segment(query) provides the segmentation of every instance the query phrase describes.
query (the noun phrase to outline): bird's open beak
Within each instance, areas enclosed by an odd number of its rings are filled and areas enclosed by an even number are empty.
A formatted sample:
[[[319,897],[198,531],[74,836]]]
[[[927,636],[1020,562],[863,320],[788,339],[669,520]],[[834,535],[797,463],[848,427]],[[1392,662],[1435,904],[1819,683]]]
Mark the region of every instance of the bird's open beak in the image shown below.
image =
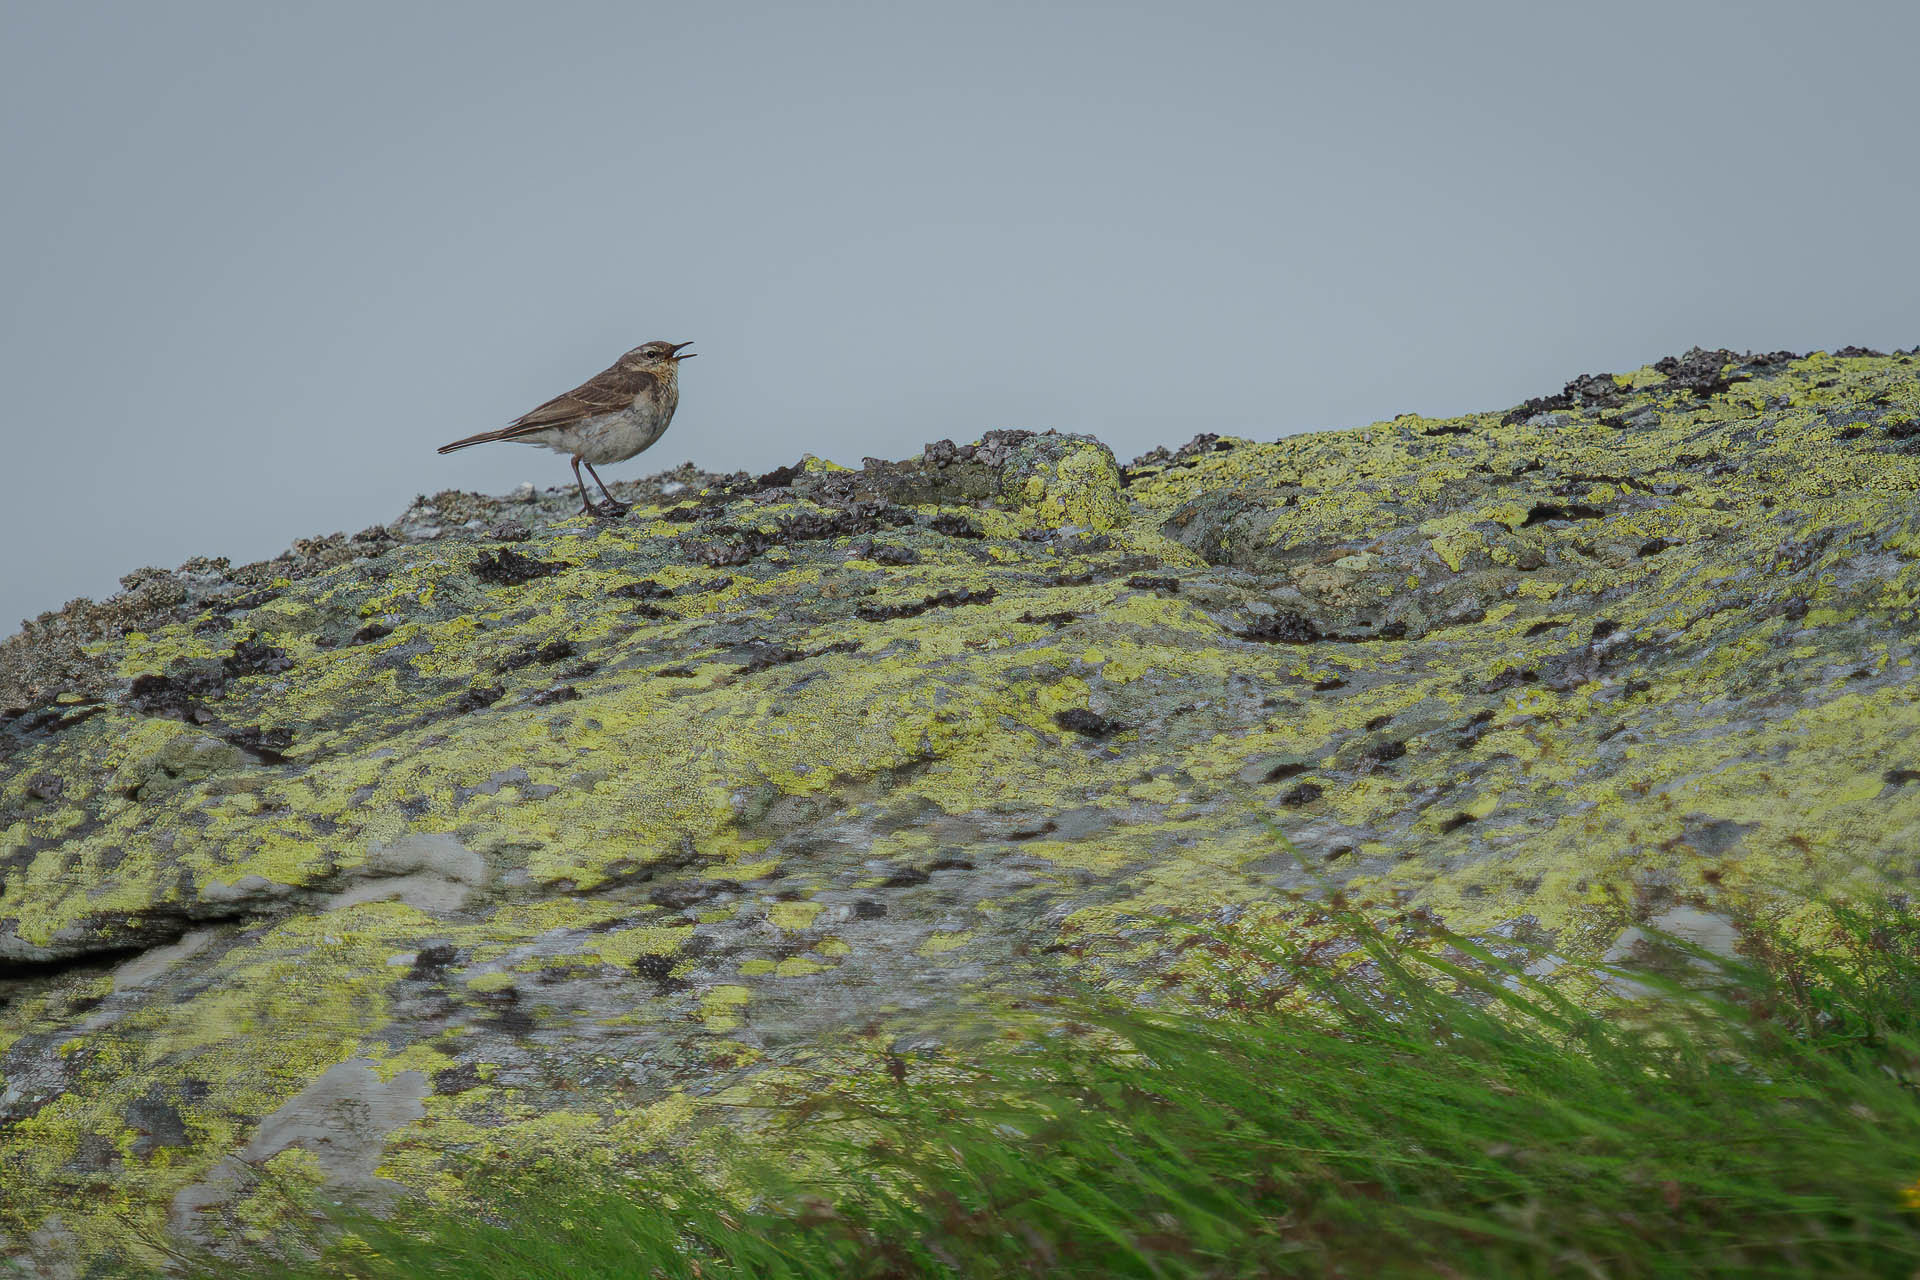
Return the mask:
[[[692,358],[698,354],[689,352],[684,355],[680,354],[681,350],[685,347],[691,345],[691,341],[675,344],[672,348],[671,358],[677,361],[687,358]]]

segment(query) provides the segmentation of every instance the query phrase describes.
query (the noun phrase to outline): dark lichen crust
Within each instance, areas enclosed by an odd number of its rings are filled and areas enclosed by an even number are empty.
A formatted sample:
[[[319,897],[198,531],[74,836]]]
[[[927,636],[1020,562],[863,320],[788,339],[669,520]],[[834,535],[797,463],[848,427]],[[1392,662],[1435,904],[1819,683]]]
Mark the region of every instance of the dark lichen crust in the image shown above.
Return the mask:
[[[1911,876],[1920,821],[1920,707],[1913,678],[1920,583],[1920,362],[1852,350],[1801,357],[1697,351],[1622,375],[1589,375],[1512,413],[1395,421],[1262,443],[1210,437],[1121,466],[1092,438],[1010,431],[852,470],[811,459],[760,477],[672,473],[628,488],[626,521],[565,518],[563,495],[438,495],[392,527],[311,542],[262,567],[207,561],[131,576],[125,596],[43,617],[0,650],[0,1250],[25,1259],[139,1254],[168,1235],[225,1249],[265,1235],[295,1188],[455,1195],[449,1158],[630,1158],[684,1131],[706,1100],[734,1099],[828,1054],[885,1049],[991,1019],[1057,968],[1141,988],[1187,977],[1166,921],[1291,923],[1323,882],[1382,912],[1423,908],[1456,929],[1592,956],[1645,922],[1699,923],[1735,897],[1780,903]]]

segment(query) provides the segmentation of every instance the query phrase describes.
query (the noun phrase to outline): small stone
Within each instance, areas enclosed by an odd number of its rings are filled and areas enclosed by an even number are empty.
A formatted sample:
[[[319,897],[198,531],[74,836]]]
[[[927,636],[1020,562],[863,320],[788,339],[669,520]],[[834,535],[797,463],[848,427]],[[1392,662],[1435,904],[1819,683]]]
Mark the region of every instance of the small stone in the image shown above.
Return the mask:
[[[1289,610],[1280,610],[1270,616],[1259,618],[1238,633],[1241,638],[1266,643],[1309,644],[1321,639],[1321,633],[1315,624],[1302,614]]]
[[[1075,708],[1055,714],[1055,721],[1062,729],[1096,739],[1102,739],[1127,731],[1132,727],[1082,708]]]

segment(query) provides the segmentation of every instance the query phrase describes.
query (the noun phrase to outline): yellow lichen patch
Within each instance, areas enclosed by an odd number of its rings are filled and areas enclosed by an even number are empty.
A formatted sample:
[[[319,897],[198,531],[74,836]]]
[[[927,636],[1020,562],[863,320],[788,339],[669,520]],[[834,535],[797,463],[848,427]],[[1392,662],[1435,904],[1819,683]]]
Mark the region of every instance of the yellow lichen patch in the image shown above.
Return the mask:
[[[188,623],[157,630],[151,634],[135,632],[123,637],[116,656],[120,675],[130,679],[144,673],[159,673],[178,661],[185,659],[216,658],[231,646],[217,646],[201,635]],[[107,652],[106,646],[98,646],[99,652]]]
[[[768,907],[767,917],[770,922],[780,928],[791,931],[803,931],[810,927],[821,910],[820,904],[808,901],[785,901],[775,903]]]
[[[1037,472],[1025,480],[1020,491],[1021,501],[1051,527],[1080,526],[1099,532],[1108,531],[1126,522],[1130,513],[1119,487],[1119,474],[1111,455],[1101,449],[1086,446],[1066,453],[1056,464],[1042,464]]]
[[[466,985],[468,990],[478,994],[494,993],[514,988],[517,980],[512,972],[495,971],[474,974],[466,979]]]
[[[701,1018],[710,1031],[725,1031],[740,1026],[743,1020],[741,1014],[752,998],[752,988],[737,984],[720,984],[707,989],[700,997]]]
[[[777,858],[731,862],[716,869],[730,879],[747,882],[768,878],[774,875],[781,866],[781,860]],[[738,848],[748,853],[757,853],[766,841],[750,839],[739,842]]]

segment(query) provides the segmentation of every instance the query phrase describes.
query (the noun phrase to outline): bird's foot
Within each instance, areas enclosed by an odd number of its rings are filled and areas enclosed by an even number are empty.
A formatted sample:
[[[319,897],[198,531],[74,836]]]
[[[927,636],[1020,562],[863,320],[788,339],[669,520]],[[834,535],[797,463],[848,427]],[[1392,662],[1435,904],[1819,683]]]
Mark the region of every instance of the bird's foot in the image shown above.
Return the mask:
[[[585,507],[585,513],[601,519],[617,519],[629,513],[632,509],[631,504],[612,500],[595,503],[588,503]]]

